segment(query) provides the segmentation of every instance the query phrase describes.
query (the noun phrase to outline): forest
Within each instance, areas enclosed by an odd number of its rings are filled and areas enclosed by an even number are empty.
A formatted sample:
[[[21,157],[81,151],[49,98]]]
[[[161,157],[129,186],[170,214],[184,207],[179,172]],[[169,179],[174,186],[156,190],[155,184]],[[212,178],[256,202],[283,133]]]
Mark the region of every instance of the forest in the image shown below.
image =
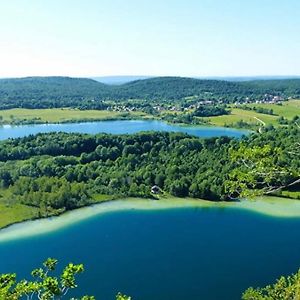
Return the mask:
[[[236,82],[221,80],[203,80],[190,78],[176,77],[159,77],[135,81],[119,85],[109,85],[101,83],[91,79],[83,78],[55,77],[26,77],[28,78],[0,79],[0,109],[19,108],[49,108],[70,107],[82,109],[105,109],[112,103],[123,101],[134,100],[140,105],[149,105],[149,102],[169,103],[173,104],[194,101],[208,100],[217,102],[230,103],[248,101],[253,101],[262,99],[267,94],[286,98],[291,97],[296,98],[300,96],[300,79],[264,80]]]
[[[232,201],[251,194],[261,194],[279,193],[284,189],[300,191],[299,127],[291,126],[274,129],[270,128],[261,134],[252,134],[239,140],[226,137],[203,139],[180,133],[154,132],[145,132],[132,135],[86,134],[55,133],[39,134],[16,139],[11,139],[0,142],[0,179],[1,191],[9,191],[12,196],[7,200],[9,205],[19,203],[39,208],[42,215],[49,215],[93,203],[95,195],[109,195],[116,198],[127,197],[144,197],[156,199],[159,195],[151,193],[151,187],[157,185],[162,193],[179,197],[189,197],[206,199],[215,201],[224,200]]]

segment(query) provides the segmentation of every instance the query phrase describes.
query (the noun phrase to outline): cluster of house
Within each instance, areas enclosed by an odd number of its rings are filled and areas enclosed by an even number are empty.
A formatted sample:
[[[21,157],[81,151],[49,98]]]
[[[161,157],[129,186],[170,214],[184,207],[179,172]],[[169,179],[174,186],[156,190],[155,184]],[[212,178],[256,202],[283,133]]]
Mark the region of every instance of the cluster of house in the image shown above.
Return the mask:
[[[282,96],[275,95],[269,94],[265,94],[262,99],[258,100],[255,101],[255,103],[259,103],[278,104],[285,100]],[[111,111],[122,112],[130,112],[139,110],[139,108],[135,106],[117,105],[112,105],[114,106],[109,106],[108,105],[107,110]],[[185,111],[190,110],[196,109],[204,105],[210,105],[215,103],[218,104],[223,104],[223,100],[219,100],[218,102],[210,100],[201,100],[196,103],[192,104],[187,107],[184,108]],[[183,108],[179,106],[165,105],[164,106],[160,105],[155,105],[154,104],[153,109],[159,112],[167,111],[171,111],[178,112],[183,110]],[[254,101],[250,97],[246,97],[243,101],[239,101],[235,102],[235,106],[237,106],[249,103],[254,103]]]
[[[172,111],[179,111],[183,110],[179,107],[174,106],[170,106],[170,105],[165,107],[160,105],[156,105],[152,107],[154,108],[153,109],[157,110],[158,112],[167,111],[165,110]]]
[[[115,106],[111,106],[107,107],[107,110],[111,111],[122,112],[130,112],[138,110],[135,106],[118,105],[113,105]]]
[[[261,103],[274,104],[278,104],[285,100],[282,96],[275,95],[269,94],[265,94],[263,98],[259,100],[256,100],[255,103]],[[246,97],[244,102],[243,103],[237,102],[234,104],[237,105],[250,103],[254,103],[252,98]]]
[[[210,105],[217,102],[210,100],[201,100],[203,101],[199,101],[196,103],[192,104],[187,107],[184,108],[185,111],[199,108],[201,106],[206,105]],[[163,106],[157,105],[152,107],[159,112],[163,111],[167,111],[165,110],[172,111],[182,111],[182,107],[176,106]],[[222,103],[222,101],[219,101],[218,104]]]
[[[283,97],[279,96],[276,95],[276,96],[269,94],[265,94],[263,99],[257,103],[265,103],[276,104],[281,103],[284,99]]]
[[[206,105],[210,105],[215,103],[220,104],[222,103],[222,101],[218,101],[218,102],[210,100],[201,100],[203,101],[199,101],[196,103],[191,105],[186,108],[185,109],[185,110],[196,109],[200,107],[201,106]]]

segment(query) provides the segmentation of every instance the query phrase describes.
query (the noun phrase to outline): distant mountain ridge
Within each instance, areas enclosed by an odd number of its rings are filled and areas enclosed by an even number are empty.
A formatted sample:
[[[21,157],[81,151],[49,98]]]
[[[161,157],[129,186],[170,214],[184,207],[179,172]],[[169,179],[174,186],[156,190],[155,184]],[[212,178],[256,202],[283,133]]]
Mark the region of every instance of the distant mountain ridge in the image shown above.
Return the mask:
[[[109,76],[95,77],[91,77],[91,79],[95,80],[102,83],[110,85],[119,85],[127,83],[132,81],[141,80],[152,78],[154,77],[152,76],[138,76],[129,75],[125,76]]]
[[[269,80],[292,79],[300,79],[300,76],[296,76],[278,75],[270,76],[264,75],[266,76],[259,75],[261,76],[198,76],[186,77],[189,78],[204,80],[212,80],[233,81],[242,82],[242,81],[265,80]],[[159,76],[131,75],[127,75],[123,76],[105,76],[91,77],[89,78],[105,84],[114,85],[119,85],[131,82],[132,81],[141,80],[160,77],[169,77],[167,76]]]
[[[182,101],[189,97],[195,97],[199,99],[207,99],[215,101],[221,100],[232,102],[250,97],[252,99],[259,99],[265,94],[279,95],[285,97],[300,97],[300,79],[257,80],[247,81],[230,81],[220,80],[198,79],[182,77],[157,77],[137,80],[118,85],[110,85],[102,83],[92,79],[84,78],[76,78],[55,76],[53,77],[30,77],[22,78],[0,79],[0,109],[18,107],[35,108],[68,107],[90,108],[103,109],[102,101],[107,100],[118,101],[132,99],[151,101]]]

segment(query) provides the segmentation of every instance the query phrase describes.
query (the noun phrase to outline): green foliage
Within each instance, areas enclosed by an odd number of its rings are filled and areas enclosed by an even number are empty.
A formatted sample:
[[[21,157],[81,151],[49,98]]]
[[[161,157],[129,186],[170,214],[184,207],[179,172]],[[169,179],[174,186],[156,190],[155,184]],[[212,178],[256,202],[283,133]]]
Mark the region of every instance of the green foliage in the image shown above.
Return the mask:
[[[196,111],[190,112],[171,114],[170,113],[162,115],[162,119],[169,122],[174,123],[196,124],[204,124],[209,122],[202,118],[205,117],[214,116],[227,115],[228,115],[230,111],[225,109],[225,106],[206,105],[200,105],[199,107],[194,110]]]
[[[116,300],[131,300],[131,297],[124,295],[123,295],[120,293],[118,293],[116,297]]]
[[[75,264],[69,263],[63,270],[60,276],[53,276],[52,273],[56,271],[57,260],[49,257],[43,264],[41,268],[36,269],[31,272],[33,279],[31,280],[25,280],[17,281],[17,277],[16,274],[6,274],[0,275],[0,299],[10,300],[25,299],[41,299],[43,300],[60,299],[66,295],[70,289],[74,289],[77,287],[76,280],[76,276],[84,271],[83,264]],[[83,300],[93,300],[96,298],[89,296],[85,296],[80,299]]]
[[[101,94],[103,99],[109,94],[108,90],[109,88],[105,85],[90,79],[80,78],[56,77],[26,77],[28,78],[12,79],[0,79],[0,108],[2,109],[17,108],[44,108],[67,107],[73,107],[102,109],[106,107],[96,95]]]
[[[59,276],[53,276],[52,274],[56,272],[58,261],[53,258],[48,258],[43,264],[41,268],[35,269],[31,272],[32,280],[22,279],[24,280],[17,281],[17,274],[0,274],[0,300],[17,300],[21,299],[34,300],[51,300],[64,298],[70,290],[77,288],[76,280],[76,276],[84,271],[84,268],[82,264],[76,264],[70,263],[64,268]],[[116,296],[116,300],[131,300],[131,297],[118,293]],[[95,296],[84,296],[79,299],[82,300],[95,300]],[[80,300],[72,298],[71,300]]]
[[[242,109],[247,110],[252,110],[258,113],[262,114],[275,115],[273,109],[269,108],[252,106],[248,106],[244,105],[246,106],[242,106]]]
[[[253,141],[242,141],[239,146],[231,148],[229,152],[232,163],[234,167],[230,172],[228,178],[225,183],[225,189],[227,193],[233,197],[247,197],[278,192],[285,188],[294,186],[299,188],[300,178],[299,152],[299,130],[295,127],[287,132],[287,129],[276,130],[272,129],[264,134],[259,136]],[[283,135],[285,132],[286,136]]]
[[[48,216],[96,202],[94,195],[100,194],[112,197],[152,197],[151,187],[157,184],[162,191],[178,197],[187,197],[201,198],[215,201],[271,193],[282,188],[292,188],[295,193],[299,188],[299,174],[300,166],[298,141],[299,129],[295,126],[277,129],[272,128],[261,134],[254,134],[239,140],[223,137],[207,139],[201,139],[180,133],[153,132],[130,135],[114,135],[102,134],[96,135],[57,133],[41,134],[0,142],[0,185],[11,193],[7,203],[31,206],[39,209],[39,216]]]
[[[300,299],[300,269],[297,273],[290,276],[284,277],[283,276],[274,283],[263,288],[259,288],[255,289],[251,287],[245,291],[242,297],[243,300],[296,300]]]
[[[206,105],[201,105],[196,109],[194,113],[192,113],[193,116],[202,117],[207,117],[214,116],[225,115],[229,114],[229,111],[225,109],[225,107],[224,106]]]

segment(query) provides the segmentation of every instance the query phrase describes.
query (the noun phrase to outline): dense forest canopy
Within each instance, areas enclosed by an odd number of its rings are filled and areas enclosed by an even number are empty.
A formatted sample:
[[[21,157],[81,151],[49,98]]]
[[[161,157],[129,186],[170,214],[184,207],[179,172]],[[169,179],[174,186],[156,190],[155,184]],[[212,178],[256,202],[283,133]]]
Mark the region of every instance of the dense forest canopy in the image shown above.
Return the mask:
[[[58,77],[28,77],[24,78],[0,79],[0,109],[21,107],[22,108],[42,108],[65,107],[79,107],[80,104],[94,100],[98,101],[102,98],[108,97],[109,93],[109,88],[104,84],[90,79],[80,78]],[[98,108],[102,108],[100,105]]]
[[[91,203],[93,195],[99,194],[120,197],[156,197],[151,192],[151,187],[157,185],[163,192],[179,197],[191,197],[212,200],[228,200],[241,196],[241,190],[268,191],[269,187],[299,189],[300,162],[298,154],[299,130],[295,125],[286,128],[272,129],[262,134],[253,134],[240,140],[225,137],[201,139],[180,133],[154,132],[139,133],[134,135],[118,135],[100,134],[96,135],[59,133],[50,133],[3,141],[0,144],[0,183],[3,189],[8,189],[12,194],[10,201],[38,207],[46,214],[50,211],[71,209]],[[269,176],[267,172],[278,171],[281,176]],[[244,162],[251,165],[251,170],[244,166]],[[245,151],[245,158],[241,155]]]
[[[262,80],[255,81],[237,82],[218,80],[208,80],[177,77],[158,77],[135,81],[120,85],[107,85],[91,79],[62,77],[26,77],[28,78],[5,79],[0,79],[0,109],[14,108],[18,107],[23,108],[40,108],[69,107],[97,109],[104,109],[108,106],[102,101],[120,101],[132,99],[136,99],[140,101],[172,101],[173,104],[177,101],[184,101],[188,98],[192,98],[196,100],[224,101],[230,103],[247,99],[261,99],[266,94],[277,95],[285,98],[300,96],[300,79]]]

